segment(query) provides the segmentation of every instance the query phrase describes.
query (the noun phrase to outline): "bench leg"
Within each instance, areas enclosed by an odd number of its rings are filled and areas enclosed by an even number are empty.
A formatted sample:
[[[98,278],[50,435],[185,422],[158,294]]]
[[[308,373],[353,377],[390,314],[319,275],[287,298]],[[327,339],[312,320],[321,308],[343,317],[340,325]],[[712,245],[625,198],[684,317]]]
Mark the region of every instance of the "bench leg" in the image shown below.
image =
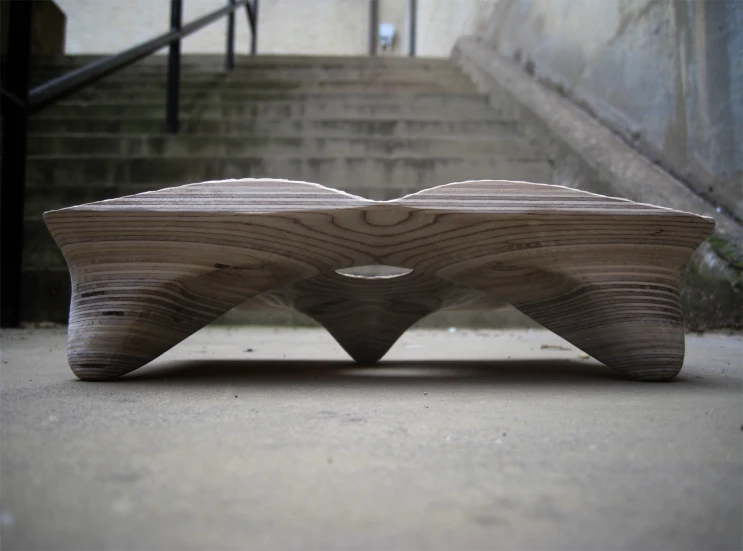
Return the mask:
[[[673,258],[648,255],[640,257],[630,249],[623,252],[617,247],[611,261],[604,260],[598,255],[587,254],[534,260],[529,267],[500,264],[484,266],[455,280],[498,296],[511,304],[540,324],[608,366],[634,379],[648,381],[667,381],[673,379],[681,369],[684,357],[684,328],[679,296],[680,278],[683,262]]]
[[[269,272],[257,275],[238,269],[220,269],[195,276],[172,279],[139,273],[118,275],[104,267],[100,275],[87,274],[73,279],[73,290],[69,322],[67,350],[69,364],[75,374],[82,380],[112,380],[145,365],[229,310],[286,279],[294,279],[297,275],[289,272],[279,275]]]

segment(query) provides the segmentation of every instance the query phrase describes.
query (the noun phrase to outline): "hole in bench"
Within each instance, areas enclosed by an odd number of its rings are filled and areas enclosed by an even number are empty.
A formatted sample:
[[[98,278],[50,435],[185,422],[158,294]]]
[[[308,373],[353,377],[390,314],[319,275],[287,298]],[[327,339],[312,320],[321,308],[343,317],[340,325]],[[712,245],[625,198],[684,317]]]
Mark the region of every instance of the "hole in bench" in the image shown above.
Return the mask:
[[[364,266],[358,266],[336,270],[336,273],[347,277],[368,279],[387,278],[392,278],[404,276],[412,272],[413,270],[395,266],[383,265],[366,265]]]

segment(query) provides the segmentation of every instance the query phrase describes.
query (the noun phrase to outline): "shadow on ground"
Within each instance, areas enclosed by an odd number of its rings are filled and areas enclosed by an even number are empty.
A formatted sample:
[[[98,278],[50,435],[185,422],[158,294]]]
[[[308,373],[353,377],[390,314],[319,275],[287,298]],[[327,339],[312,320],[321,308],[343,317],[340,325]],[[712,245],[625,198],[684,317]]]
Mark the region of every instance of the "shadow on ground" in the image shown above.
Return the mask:
[[[514,384],[595,385],[602,382],[639,384],[604,366],[593,362],[550,360],[460,361],[387,361],[371,367],[362,367],[350,361],[240,360],[185,360],[168,362],[136,371],[118,380],[119,384],[147,383],[218,384],[226,382],[240,382],[248,384],[280,385],[338,383],[366,386],[387,385],[454,384],[503,385]],[[678,377],[677,382],[688,381],[683,377]]]

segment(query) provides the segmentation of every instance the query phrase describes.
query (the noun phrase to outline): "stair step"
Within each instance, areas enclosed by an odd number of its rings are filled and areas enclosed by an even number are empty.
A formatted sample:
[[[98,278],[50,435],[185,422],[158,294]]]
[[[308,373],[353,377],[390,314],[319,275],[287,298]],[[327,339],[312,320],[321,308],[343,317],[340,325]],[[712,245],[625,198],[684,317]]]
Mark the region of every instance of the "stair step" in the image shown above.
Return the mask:
[[[221,73],[234,75],[249,74],[270,75],[315,74],[426,74],[460,75],[464,73],[457,67],[448,62],[436,65],[418,65],[409,61],[404,61],[395,65],[374,63],[330,64],[322,63],[318,64],[266,65],[236,62],[232,71],[225,71],[224,59],[219,60],[215,63],[192,63],[186,57],[182,57],[181,72],[185,74],[194,73]],[[161,74],[167,71],[168,67],[167,62],[156,64],[149,64],[137,63],[112,74],[146,75]],[[31,74],[55,74],[72,71],[84,66],[85,64],[49,64],[45,65],[32,65]]]
[[[388,68],[425,69],[452,68],[450,59],[417,57],[413,58],[397,57],[337,56],[269,55],[235,55],[235,68],[277,68],[284,69],[365,67]],[[69,55],[65,56],[49,56],[45,58],[34,58],[33,70],[58,69],[72,70],[106,57],[98,55]],[[224,54],[187,54],[182,56],[182,70],[190,70],[223,69],[225,58]],[[167,55],[155,55],[142,59],[129,68],[134,68],[167,67]]]
[[[22,277],[21,320],[52,321],[67,324],[70,301],[70,277],[66,267],[56,269],[24,270]]]
[[[189,156],[164,158],[72,157],[36,157],[27,165],[27,183],[32,184],[74,184],[83,186],[96,184],[147,182],[176,185],[211,180],[252,177],[259,178],[276,178],[311,181],[344,189],[349,185],[380,187],[392,185],[430,187],[451,182],[475,179],[501,179],[546,182],[551,178],[550,164],[546,159],[532,158],[521,159],[502,156],[474,159],[455,157],[418,158],[414,157],[360,157],[292,156],[225,158]]]
[[[223,80],[217,78],[191,79],[181,81],[181,90],[198,89],[206,90],[217,86],[223,90],[234,90],[252,92],[284,93],[289,92],[305,93],[390,94],[423,94],[438,93],[459,94],[476,93],[477,89],[471,84],[461,84],[441,82],[406,82],[398,81],[365,83],[361,81],[335,82],[324,81],[307,83],[299,82],[258,82]],[[112,90],[116,91],[121,89],[165,91],[167,82],[163,79],[113,81],[101,81],[88,88],[102,94]]]
[[[36,135],[30,137],[28,147],[29,155],[77,155],[92,157],[99,155],[110,156],[160,156],[167,157],[190,156],[235,156],[292,155],[297,154],[351,156],[372,155],[458,156],[470,158],[499,155],[520,158],[538,158],[537,150],[525,139],[517,136],[470,137],[409,137],[403,138],[369,137],[342,138],[336,137],[307,137],[285,136],[240,137],[224,135],[188,135],[166,136],[112,134],[87,135]]]
[[[23,263],[23,268],[50,269],[58,269],[66,267],[66,263],[60,249],[56,245],[50,233],[43,222],[42,218],[37,217],[24,220]]]
[[[269,158],[260,159],[176,159],[174,163],[164,159],[156,159],[118,162],[111,159],[73,159],[74,166],[68,166],[68,159],[52,160],[45,168],[41,159],[29,161],[29,183],[26,189],[24,268],[40,269],[64,267],[64,259],[45,228],[41,215],[49,210],[145,192],[202,180],[235,177],[274,177],[317,182],[374,200],[390,200],[427,188],[456,181],[480,179],[504,179],[548,182],[552,179],[549,161],[537,159],[499,159],[475,160],[444,158],[429,159],[329,158]],[[193,175],[200,171],[209,175],[201,178],[185,179],[184,174]],[[143,176],[142,172],[152,180],[131,182],[127,178]]]
[[[350,118],[291,119],[287,118],[258,118],[254,120],[197,119],[191,120],[186,118],[181,120],[182,134],[216,134],[264,136],[269,135],[286,135],[307,136],[321,134],[326,137],[337,136],[375,136],[444,135],[479,136],[517,132],[517,123],[507,120],[430,120],[419,118]],[[30,132],[35,133],[137,133],[162,134],[165,128],[164,117],[148,118],[46,118],[33,117],[29,123]]]
[[[250,177],[271,177],[317,182],[371,199],[390,200],[440,184],[475,179],[503,179],[552,182],[552,162],[520,132],[510,98],[479,94],[470,80],[447,60],[366,57],[238,56],[236,70],[226,74],[222,54],[183,57],[181,80],[181,132],[176,135],[164,134],[167,57],[151,57],[78,93],[31,118],[25,207],[24,274],[24,306],[27,318],[65,321],[69,302],[69,279],[63,258],[40,217],[45,211],[200,181]],[[66,56],[35,64],[33,79],[38,83],[94,60],[97,56]]]
[[[489,108],[494,97],[474,93],[456,94],[427,93],[423,94],[389,94],[359,93],[355,94],[341,93],[276,92],[237,90],[226,90],[219,88],[204,87],[182,90],[180,96],[181,104],[199,102],[220,104],[288,103],[286,102],[319,105],[373,105],[426,106],[458,108],[470,107]],[[117,104],[127,103],[164,105],[166,97],[165,90],[142,90],[121,88],[104,94],[99,91],[81,91],[47,109],[52,110],[60,106],[73,105]]]
[[[183,106],[197,103],[229,104],[234,103],[248,104],[255,103],[279,103],[286,102],[319,103],[341,102],[347,104],[397,103],[407,105],[456,105],[486,108],[494,104],[496,108],[510,104],[509,98],[497,98],[493,95],[487,96],[476,94],[341,94],[326,92],[317,93],[293,92],[274,92],[196,88],[181,90],[180,101]],[[116,103],[143,104],[153,103],[165,105],[167,95],[165,89],[150,89],[120,88],[106,93],[93,90],[83,90],[49,108],[54,110],[57,106],[68,105],[87,105]]]
[[[292,103],[319,105],[390,105],[401,106],[473,108],[490,109],[490,101],[487,95],[481,94],[441,94],[437,93],[415,94],[373,94],[361,93],[349,94],[345,93],[283,92],[266,92],[258,90],[232,90],[203,88],[182,91],[181,99],[226,105]],[[134,104],[143,105],[150,104],[163,105],[165,96],[157,90],[122,90],[109,94],[98,94],[89,97],[73,96],[56,104],[48,110],[66,106],[112,105],[117,106],[131,104],[130,95],[136,92],[139,98]]]
[[[195,80],[218,79],[245,82],[284,82],[347,81],[380,82],[388,81],[421,82],[443,82],[472,85],[467,76],[456,68],[412,70],[408,68],[379,69],[375,67],[339,69],[273,69],[237,68],[229,73],[218,67],[213,70],[191,70],[182,67],[181,81]],[[167,68],[154,67],[142,71],[132,67],[105,77],[101,82],[121,82],[143,80],[159,81],[166,78]],[[50,69],[42,71],[34,70],[31,76],[33,82],[42,82],[66,74],[65,70]]]
[[[315,118],[364,116],[368,117],[387,116],[410,116],[433,120],[501,120],[505,115],[497,110],[484,107],[469,107],[449,108],[433,105],[407,105],[403,103],[387,102],[358,104],[335,102],[306,104],[302,102],[211,103],[203,100],[194,104],[182,103],[180,111],[181,117],[220,118],[235,120],[258,117],[302,117]],[[56,106],[35,116],[39,119],[76,118],[84,119],[89,118],[97,119],[114,116],[121,118],[135,117],[140,118],[164,118],[167,109],[163,102],[143,104],[119,103],[66,104]]]
[[[217,160],[198,160],[187,162],[177,159],[161,159],[156,163],[140,161],[117,162],[93,160],[87,162],[63,163],[40,165],[38,160],[28,163],[29,181],[27,188],[25,213],[30,216],[40,216],[44,211],[100,200],[201,181],[249,177],[271,177],[316,182],[372,199],[388,200],[429,187],[457,181],[488,179],[525,180],[535,182],[551,182],[551,164],[546,160],[491,159],[474,161],[466,159],[445,159],[307,158],[268,158],[261,159],[240,159],[221,162]]]
[[[549,162],[540,160],[522,161],[506,160],[475,163],[451,159],[434,161],[417,159],[417,166],[409,159],[392,161],[385,166],[374,159],[348,159],[344,161],[332,160],[325,166],[317,159],[280,161],[268,159],[266,165],[276,165],[269,171],[259,160],[252,166],[238,162],[222,169],[238,169],[243,177],[275,177],[317,182],[364,197],[377,200],[392,200],[426,188],[457,181],[484,179],[504,179],[549,182],[552,176]],[[41,183],[30,183],[26,190],[24,250],[24,266],[36,268],[64,267],[64,260],[45,227],[41,215],[46,211],[171,187],[200,179],[165,182],[130,183],[121,181],[101,183],[91,173],[86,180],[76,180],[66,174],[54,174]],[[168,174],[176,180],[178,175]]]

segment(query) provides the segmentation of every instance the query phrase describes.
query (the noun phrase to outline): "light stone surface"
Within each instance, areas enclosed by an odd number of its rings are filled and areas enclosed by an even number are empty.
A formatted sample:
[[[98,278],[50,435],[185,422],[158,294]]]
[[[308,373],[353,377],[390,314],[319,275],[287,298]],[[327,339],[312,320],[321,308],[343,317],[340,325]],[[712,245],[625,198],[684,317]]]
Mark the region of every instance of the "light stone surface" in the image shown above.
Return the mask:
[[[324,331],[310,329],[224,328],[208,327],[146,367],[113,383],[77,382],[65,363],[65,329],[3,331],[2,335],[0,457],[2,549],[237,549],[741,549],[742,406],[741,389],[743,337],[718,334],[688,335],[686,367],[672,384],[633,383],[589,359],[553,334],[542,331],[412,331],[405,334],[378,368],[357,368]]]
[[[261,54],[367,55],[369,40],[369,0],[262,0],[259,5],[259,29],[258,49]],[[169,1],[129,0],[121,2],[94,0],[55,0],[67,16],[67,39],[66,50],[67,54],[115,53],[167,30],[169,22]],[[457,37],[482,32],[498,0],[418,0],[417,55],[425,57],[448,57]],[[398,30],[396,45],[391,55],[408,55],[409,33],[409,0],[379,0],[379,22],[393,22]],[[184,41],[183,53],[223,53],[225,46],[225,22],[221,21],[201,30]],[[183,22],[189,22],[224,5],[219,0],[186,0],[183,4]],[[241,9],[236,20],[236,52],[248,53],[250,45],[250,34],[245,15]]]

